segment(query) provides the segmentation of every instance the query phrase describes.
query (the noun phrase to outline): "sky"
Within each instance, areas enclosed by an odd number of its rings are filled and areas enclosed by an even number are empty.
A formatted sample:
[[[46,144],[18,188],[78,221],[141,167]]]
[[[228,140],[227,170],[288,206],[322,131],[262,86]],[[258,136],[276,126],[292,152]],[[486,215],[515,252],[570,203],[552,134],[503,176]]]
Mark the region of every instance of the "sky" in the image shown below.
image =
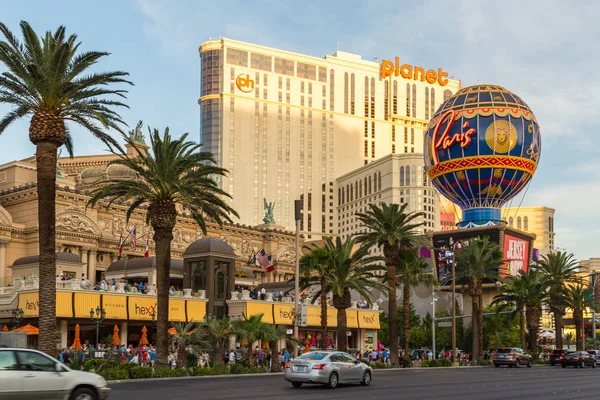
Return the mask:
[[[539,168],[526,192],[512,201],[512,206],[542,205],[555,208],[556,247],[574,253],[579,260],[600,256],[597,241],[600,237],[600,159],[598,155],[599,139],[594,127],[600,104],[600,53],[596,51],[600,29],[597,24],[600,2],[581,0],[574,2],[547,0],[513,1],[464,0],[382,1],[293,1],[277,0],[255,1],[158,0],[48,1],[33,0],[18,2],[2,1],[0,18],[15,34],[19,34],[19,20],[27,20],[39,34],[65,24],[69,33],[77,33],[82,50],[108,51],[112,54],[101,61],[99,69],[128,71],[135,86],[131,87],[126,102],[131,108],[120,113],[131,128],[141,119],[146,125],[163,130],[167,125],[175,136],[188,131],[192,138],[199,138],[200,44],[210,38],[225,37],[319,57],[341,50],[358,54],[367,60],[399,57],[410,64],[441,67],[465,86],[480,83],[498,84],[518,94],[532,109],[541,127],[542,147]],[[0,164],[34,155],[34,147],[28,140],[28,119],[10,126],[0,137]],[[98,154],[106,147],[80,128],[73,127],[75,155]],[[0,116],[10,109],[0,103]]]

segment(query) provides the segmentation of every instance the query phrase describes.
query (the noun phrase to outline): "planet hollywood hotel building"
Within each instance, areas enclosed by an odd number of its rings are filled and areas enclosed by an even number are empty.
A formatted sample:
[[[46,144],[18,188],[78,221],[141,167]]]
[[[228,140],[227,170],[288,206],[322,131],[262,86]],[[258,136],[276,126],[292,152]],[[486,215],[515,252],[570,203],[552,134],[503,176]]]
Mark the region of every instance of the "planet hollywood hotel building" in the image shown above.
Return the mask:
[[[227,39],[204,42],[200,47],[202,82],[200,102],[201,108],[201,140],[206,150],[212,152],[220,165],[229,170],[229,176],[221,181],[222,187],[232,195],[231,204],[239,213],[241,223],[255,225],[262,223],[264,200],[275,203],[274,216],[277,224],[289,229],[295,227],[293,201],[300,198],[304,207],[300,230],[309,238],[317,239],[324,234],[338,234],[337,210],[339,193],[335,188],[336,178],[389,154],[421,153],[423,146],[423,133],[431,116],[441,103],[459,89],[461,82],[449,78],[448,73],[441,68],[424,68],[403,63],[398,57],[378,62],[364,60],[358,55],[341,51],[319,58]]]

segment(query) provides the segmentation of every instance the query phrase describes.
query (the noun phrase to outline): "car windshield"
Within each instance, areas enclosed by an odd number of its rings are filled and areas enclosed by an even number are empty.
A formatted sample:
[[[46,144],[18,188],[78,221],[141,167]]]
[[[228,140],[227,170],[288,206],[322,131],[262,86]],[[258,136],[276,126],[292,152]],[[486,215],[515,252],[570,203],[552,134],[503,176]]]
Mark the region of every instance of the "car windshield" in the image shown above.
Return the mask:
[[[496,350],[496,353],[511,353],[512,351],[512,349],[508,348],[500,348]]]
[[[307,353],[297,357],[297,360],[302,360],[311,361],[322,360],[330,353]]]
[[[553,349],[552,354],[560,354],[564,352],[564,350],[554,350]]]

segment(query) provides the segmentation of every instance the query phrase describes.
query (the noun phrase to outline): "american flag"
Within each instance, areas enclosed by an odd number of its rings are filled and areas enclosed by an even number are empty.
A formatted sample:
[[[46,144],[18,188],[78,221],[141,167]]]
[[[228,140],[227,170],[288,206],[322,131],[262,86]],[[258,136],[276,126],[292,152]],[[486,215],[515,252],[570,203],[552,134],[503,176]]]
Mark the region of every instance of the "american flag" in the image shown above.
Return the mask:
[[[272,263],[272,256],[267,254],[263,247],[261,250],[256,253],[255,258],[255,262],[257,266],[267,269],[267,271],[271,271],[274,269]]]
[[[131,251],[135,251],[137,246],[136,229],[136,227],[135,226],[131,232],[131,245],[130,247]]]
[[[123,243],[124,245],[122,233],[121,231],[119,242],[119,257],[122,253],[123,249]]]

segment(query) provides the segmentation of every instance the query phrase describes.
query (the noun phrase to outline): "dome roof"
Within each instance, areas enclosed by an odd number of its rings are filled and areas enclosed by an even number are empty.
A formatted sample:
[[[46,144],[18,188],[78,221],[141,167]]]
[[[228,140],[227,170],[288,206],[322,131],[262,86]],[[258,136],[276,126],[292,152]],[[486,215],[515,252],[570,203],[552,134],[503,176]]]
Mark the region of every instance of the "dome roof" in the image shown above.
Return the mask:
[[[143,258],[122,259],[112,263],[107,269],[106,273],[126,272],[128,271],[156,269],[156,256]],[[171,258],[171,273],[183,274],[183,260]]]
[[[86,183],[93,183],[98,181],[102,179],[103,177],[103,172],[101,169],[97,168],[86,168],[81,172],[80,176],[82,181]]]
[[[82,263],[81,258],[77,255],[72,253],[60,252],[56,252],[56,262],[61,262]],[[33,264],[39,264],[39,255],[35,255],[31,256],[21,257],[15,261],[12,266],[17,266]]]
[[[106,171],[107,177],[110,179],[136,179],[136,172],[127,167],[120,165],[110,165]]]
[[[228,244],[222,240],[214,238],[203,238],[198,240],[197,240],[189,245],[183,254],[183,256],[195,254],[212,253],[235,257],[235,253],[232,247]]]

